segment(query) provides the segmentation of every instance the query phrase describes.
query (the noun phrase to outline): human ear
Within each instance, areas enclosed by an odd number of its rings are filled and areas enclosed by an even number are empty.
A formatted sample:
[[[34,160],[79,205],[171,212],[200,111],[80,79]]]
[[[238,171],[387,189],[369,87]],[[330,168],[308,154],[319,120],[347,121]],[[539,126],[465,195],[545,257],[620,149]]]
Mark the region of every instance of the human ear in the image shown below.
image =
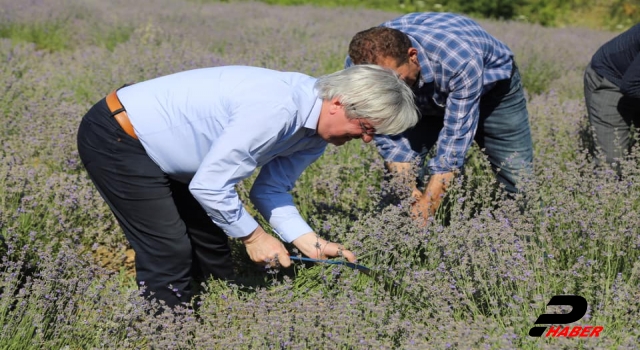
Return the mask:
[[[412,47],[408,49],[408,51],[409,61],[415,64],[416,63],[418,62],[418,52],[416,48]]]

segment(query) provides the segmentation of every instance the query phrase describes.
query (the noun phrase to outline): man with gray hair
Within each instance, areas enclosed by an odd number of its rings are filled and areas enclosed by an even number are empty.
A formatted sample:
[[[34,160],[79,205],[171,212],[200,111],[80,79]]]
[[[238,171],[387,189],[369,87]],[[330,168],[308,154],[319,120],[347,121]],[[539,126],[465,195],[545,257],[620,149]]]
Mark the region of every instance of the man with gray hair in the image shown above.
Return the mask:
[[[365,65],[343,70],[317,79],[300,73],[276,71],[257,67],[231,66],[197,69],[164,76],[118,89],[94,105],[83,118],[78,133],[78,150],[83,163],[96,187],[115,215],[136,255],[135,262],[138,283],[147,287],[145,292],[173,307],[192,298],[191,280],[202,281],[212,277],[231,280],[233,273],[228,237],[241,239],[251,260],[259,264],[289,266],[291,261],[283,244],[265,231],[245,209],[234,186],[261,167],[250,193],[251,201],[283,241],[291,242],[306,256],[319,259],[342,256],[353,263],[355,255],[340,245],[320,238],[300,216],[289,193],[303,170],[322,155],[328,142],[339,146],[354,138],[370,142],[374,134],[397,134],[415,125],[418,119],[412,92],[394,72],[377,66]]]

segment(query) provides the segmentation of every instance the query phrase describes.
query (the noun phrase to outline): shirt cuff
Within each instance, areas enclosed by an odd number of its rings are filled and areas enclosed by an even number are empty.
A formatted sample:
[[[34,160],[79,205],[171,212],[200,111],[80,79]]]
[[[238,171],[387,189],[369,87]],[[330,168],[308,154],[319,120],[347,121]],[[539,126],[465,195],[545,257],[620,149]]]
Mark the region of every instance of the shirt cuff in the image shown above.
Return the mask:
[[[214,220],[214,223],[218,226],[230,237],[236,238],[240,238],[245,237],[249,235],[259,227],[258,223],[242,206],[239,220],[229,224],[219,223]]]
[[[408,163],[413,162],[416,158],[420,156],[418,153],[403,153],[405,154],[387,155],[388,156],[382,155],[383,159],[387,162],[395,162]]]
[[[278,224],[278,227],[273,227],[276,234],[285,242],[290,243],[299,237],[314,230],[299,216],[288,219],[285,221]]]
[[[439,162],[435,157],[430,160],[428,166],[430,174],[439,174],[444,173],[453,172],[460,169],[464,165],[464,161],[456,158],[450,159],[448,162],[445,157],[441,157]]]

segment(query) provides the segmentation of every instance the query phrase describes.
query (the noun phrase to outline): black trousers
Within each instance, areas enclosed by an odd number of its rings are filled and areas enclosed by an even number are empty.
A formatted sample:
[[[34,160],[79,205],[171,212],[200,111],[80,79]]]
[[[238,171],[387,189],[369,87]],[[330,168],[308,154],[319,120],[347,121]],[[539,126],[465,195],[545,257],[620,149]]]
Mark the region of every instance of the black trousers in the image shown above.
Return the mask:
[[[135,253],[136,278],[140,286],[144,286],[146,295],[164,301],[171,307],[190,300],[193,294],[191,281],[201,282],[209,278],[231,279],[234,275],[228,236],[214,224],[188,190],[188,184],[174,181],[151,160],[140,142],[126,134],[112,116],[104,99],[91,108],[81,121],[77,138],[79,155],[91,179],[117,219]]]

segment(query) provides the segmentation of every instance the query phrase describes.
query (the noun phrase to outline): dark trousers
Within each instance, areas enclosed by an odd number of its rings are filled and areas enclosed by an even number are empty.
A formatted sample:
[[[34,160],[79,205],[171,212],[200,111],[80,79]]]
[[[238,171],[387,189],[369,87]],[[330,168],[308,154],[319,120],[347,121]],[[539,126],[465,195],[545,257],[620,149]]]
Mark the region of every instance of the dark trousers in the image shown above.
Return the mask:
[[[591,149],[592,154],[598,156],[595,161],[600,165],[600,156],[604,156],[606,162],[619,171],[619,163],[615,165],[616,159],[622,160],[633,145],[632,128],[640,128],[640,100],[624,96],[616,85],[594,71],[589,64],[585,71],[584,78],[584,92],[589,121],[594,130],[596,145],[601,149],[602,155],[596,151],[595,147]]]
[[[191,281],[201,282],[211,277],[230,280],[233,276],[230,246],[226,234],[214,224],[188,190],[188,185],[173,180],[152,161],[139,141],[127,135],[112,116],[104,99],[91,108],[81,122],[77,138],[79,155],[91,179],[117,219],[135,253],[136,278],[140,286],[144,286],[146,295],[164,301],[172,307],[183,302],[189,302],[193,293]]]
[[[526,101],[522,87],[520,73],[514,64],[511,78],[499,81],[491,90],[481,97],[478,127],[474,138],[480,148],[484,150],[499,182],[503,184],[509,193],[517,193],[517,178],[522,175],[533,173],[533,149]],[[418,124],[412,129],[408,130],[405,134],[413,150],[425,157],[437,141],[443,126],[445,109],[432,106],[423,116]],[[430,173],[425,163],[419,174],[418,187],[424,187],[422,179]]]

